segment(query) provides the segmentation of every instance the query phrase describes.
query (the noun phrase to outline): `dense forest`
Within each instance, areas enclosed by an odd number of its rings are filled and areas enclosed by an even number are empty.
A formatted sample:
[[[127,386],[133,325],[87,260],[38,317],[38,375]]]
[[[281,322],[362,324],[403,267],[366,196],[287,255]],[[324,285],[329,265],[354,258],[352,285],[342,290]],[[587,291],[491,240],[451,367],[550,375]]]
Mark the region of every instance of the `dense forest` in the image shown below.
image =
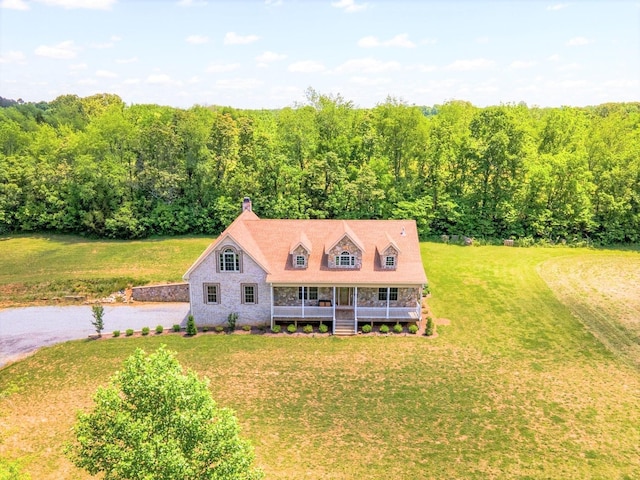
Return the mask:
[[[309,88],[306,103],[274,111],[195,106],[188,110],[156,105],[126,105],[117,95],[103,94],[82,98],[67,94],[50,102],[30,103],[3,100],[0,110],[0,234],[36,231],[65,232],[104,237],[125,238],[192,233],[217,234],[237,216],[243,195],[251,196],[257,215],[267,218],[416,218],[421,235],[459,234],[487,238],[527,238],[554,241],[585,239],[601,243],[640,242],[640,103],[610,104],[584,108],[534,108],[520,103],[480,108],[459,100],[432,107],[414,107],[392,97],[370,109],[357,108],[339,95],[322,95]]]

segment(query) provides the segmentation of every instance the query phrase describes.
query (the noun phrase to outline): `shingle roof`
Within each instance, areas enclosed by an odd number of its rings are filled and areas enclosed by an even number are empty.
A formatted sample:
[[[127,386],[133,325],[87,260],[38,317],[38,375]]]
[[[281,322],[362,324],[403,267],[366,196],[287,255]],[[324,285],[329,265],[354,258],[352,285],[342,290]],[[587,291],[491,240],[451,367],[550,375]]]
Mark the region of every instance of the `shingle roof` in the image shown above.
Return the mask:
[[[415,220],[329,220],[261,219],[250,211],[245,211],[212,243],[184,275],[185,280],[197,265],[230,236],[244,251],[266,270],[268,283],[297,285],[302,283],[318,285],[326,284],[337,285],[343,284],[358,285],[418,285],[427,283],[421,257]],[[362,265],[361,269],[327,268],[326,248],[334,246],[344,235],[348,235],[351,240],[362,248]],[[395,270],[382,268],[376,257],[377,247],[393,244],[400,252]],[[291,261],[291,248],[300,242],[311,251],[306,269],[294,268]]]

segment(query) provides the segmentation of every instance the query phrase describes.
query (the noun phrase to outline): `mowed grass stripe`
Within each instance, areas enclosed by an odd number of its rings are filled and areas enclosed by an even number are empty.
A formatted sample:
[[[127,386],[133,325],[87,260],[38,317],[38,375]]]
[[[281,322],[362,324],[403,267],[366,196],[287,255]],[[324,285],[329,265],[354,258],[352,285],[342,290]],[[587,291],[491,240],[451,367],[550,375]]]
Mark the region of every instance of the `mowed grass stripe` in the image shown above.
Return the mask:
[[[165,342],[183,364],[210,378],[212,393],[218,402],[236,410],[245,435],[255,444],[258,463],[265,469],[268,478],[297,479],[559,478],[636,478],[640,476],[640,382],[638,372],[611,355],[553,294],[536,273],[536,264],[559,256],[590,255],[588,250],[551,249],[465,248],[426,243],[421,246],[433,293],[430,303],[436,317],[450,319],[451,325],[439,328],[439,338],[395,337],[312,338],[205,334],[189,339],[172,335],[75,342],[53,347],[0,371],[0,457],[23,460],[33,478],[89,478],[71,468],[58,447],[68,438],[74,410],[89,407],[94,389],[105,381],[137,346],[150,350]]]

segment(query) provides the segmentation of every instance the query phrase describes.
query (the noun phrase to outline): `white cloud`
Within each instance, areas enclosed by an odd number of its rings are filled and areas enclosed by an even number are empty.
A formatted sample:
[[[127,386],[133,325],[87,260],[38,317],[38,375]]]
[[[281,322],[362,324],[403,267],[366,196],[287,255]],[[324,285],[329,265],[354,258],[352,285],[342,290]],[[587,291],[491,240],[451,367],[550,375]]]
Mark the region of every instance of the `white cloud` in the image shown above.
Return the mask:
[[[557,11],[565,8],[568,7],[568,4],[556,4],[552,5],[548,5],[546,9],[550,11]]]
[[[150,84],[161,85],[180,85],[180,82],[172,79],[169,75],[165,74],[152,74],[147,77],[146,83]]]
[[[136,78],[127,78],[129,79],[125,79],[122,83],[126,85],[133,85],[138,84],[141,82],[140,79]]]
[[[337,73],[351,72],[358,73],[378,73],[399,70],[401,66],[397,61],[391,61],[385,62],[370,58],[363,59],[353,59],[345,62],[335,69]]]
[[[369,86],[374,86],[386,84],[390,83],[392,79],[386,78],[375,78],[359,76],[354,76],[349,79],[349,81],[358,85]]]
[[[265,5],[268,7],[277,7],[283,5],[283,0],[265,0]]]
[[[263,82],[257,79],[250,78],[248,79],[236,78],[234,79],[221,79],[216,82],[216,86],[220,88],[227,89],[240,90],[257,88],[263,84]]]
[[[229,72],[238,69],[241,65],[237,63],[234,64],[211,64],[206,70],[207,72],[212,73],[218,73]]]
[[[323,72],[327,69],[325,67],[322,63],[315,61],[308,60],[294,63],[288,66],[288,71],[292,72],[303,73],[316,73]]]
[[[560,71],[568,71],[577,70],[581,68],[580,64],[576,63],[569,63],[571,64],[566,64],[558,67],[557,70]]]
[[[428,72],[432,72],[437,70],[438,69],[435,65],[421,64],[417,64],[407,67],[407,70],[411,71]]]
[[[590,40],[584,37],[574,37],[567,41],[566,45],[569,46],[583,46],[592,43]]]
[[[132,57],[123,59],[116,59],[115,62],[119,64],[123,64],[134,63],[138,61],[138,57],[136,56]]]
[[[40,3],[50,6],[61,7],[67,9],[88,9],[109,10],[112,5],[116,3],[116,0],[36,0]]]
[[[203,44],[208,42],[209,41],[209,37],[200,35],[190,35],[185,39],[187,43],[194,44]]]
[[[243,36],[239,35],[234,32],[228,32],[224,38],[224,45],[243,45],[252,43],[258,40],[260,37],[256,35],[249,35]]]
[[[201,82],[201,80],[199,76],[194,76],[190,78],[187,83],[192,84],[196,84]]]
[[[87,64],[85,63],[82,63],[78,64],[74,64],[69,66],[69,69],[72,71],[77,71],[84,70],[87,68]]]
[[[358,41],[358,46],[366,48],[379,47],[392,47],[413,48],[417,45],[409,39],[407,34],[399,34],[388,40],[384,41],[379,40],[376,36],[368,36],[364,37]]]
[[[178,6],[185,7],[202,6],[206,6],[207,2],[203,0],[180,0],[177,4]]]
[[[269,51],[265,51],[264,53],[254,58],[259,62],[262,63],[270,63],[270,62],[282,60],[287,58],[287,56],[283,54],[278,54],[274,52]]]
[[[105,49],[112,48],[116,45],[115,44],[114,42],[105,42],[103,43],[94,43],[90,44],[91,49],[92,48],[99,49]]]
[[[0,3],[0,8],[3,8],[17,10],[27,10],[29,9],[29,5],[23,0],[2,0]]]
[[[96,77],[107,78],[114,78],[118,76],[115,72],[110,71],[106,70],[99,70],[95,72]]]
[[[345,12],[352,13],[364,10],[370,5],[368,3],[356,4],[354,0],[339,0],[330,4],[336,8],[342,8]]]
[[[71,59],[77,57],[78,48],[74,45],[73,41],[64,41],[55,45],[41,45],[35,49],[35,54],[37,55],[55,59]]]
[[[24,63],[26,58],[23,52],[19,51],[10,51],[0,55],[0,63]]]
[[[95,85],[98,83],[96,79],[92,78],[84,78],[77,81],[78,86],[79,85]]]
[[[556,54],[554,54],[550,56],[549,55],[548,60],[553,62],[557,62],[561,59],[560,55]]]
[[[510,66],[511,69],[525,69],[530,68],[536,65],[536,62],[532,61],[524,61],[518,60],[511,63]]]
[[[482,69],[492,67],[496,64],[494,61],[482,58],[478,59],[464,60],[457,60],[450,64],[445,67],[444,66],[445,70],[460,71],[465,71]]]

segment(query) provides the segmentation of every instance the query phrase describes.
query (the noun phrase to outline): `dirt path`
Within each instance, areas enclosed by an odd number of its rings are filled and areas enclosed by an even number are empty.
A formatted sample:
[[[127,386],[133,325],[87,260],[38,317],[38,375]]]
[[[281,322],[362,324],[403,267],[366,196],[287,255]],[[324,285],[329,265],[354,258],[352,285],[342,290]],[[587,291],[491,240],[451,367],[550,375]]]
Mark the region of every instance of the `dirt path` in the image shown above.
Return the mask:
[[[70,340],[85,338],[95,332],[91,323],[92,319],[91,306],[53,306],[14,308],[0,310],[0,367],[35,351],[39,348]],[[168,328],[175,324],[186,325],[189,303],[152,303],[146,304],[105,306],[104,325],[104,332],[109,333],[114,330],[139,329],[146,326],[154,329],[158,324]]]

